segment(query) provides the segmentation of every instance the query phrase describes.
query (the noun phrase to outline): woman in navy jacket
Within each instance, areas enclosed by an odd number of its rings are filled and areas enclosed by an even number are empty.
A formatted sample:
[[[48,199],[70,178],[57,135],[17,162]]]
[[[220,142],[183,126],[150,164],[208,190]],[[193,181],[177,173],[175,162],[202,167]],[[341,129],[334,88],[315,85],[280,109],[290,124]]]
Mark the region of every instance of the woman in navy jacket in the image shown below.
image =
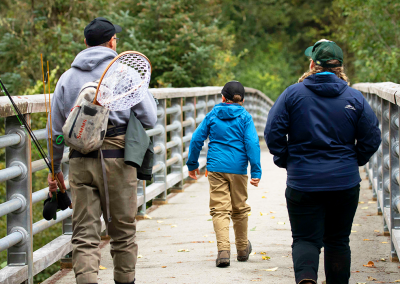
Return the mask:
[[[296,283],[307,284],[317,282],[320,249],[324,245],[326,284],[336,284],[349,283],[351,262],[349,240],[353,219],[358,205],[360,176],[358,167],[365,165],[380,145],[381,137],[377,118],[361,93],[348,85],[347,78],[343,71],[343,52],[333,41],[321,40],[306,50],[305,54],[311,58],[310,70],[299,79],[299,83],[288,87],[280,96],[269,113],[264,136],[270,151],[274,156],[274,161],[277,166],[287,169],[287,179],[286,200],[291,224],[293,241],[292,250]]]

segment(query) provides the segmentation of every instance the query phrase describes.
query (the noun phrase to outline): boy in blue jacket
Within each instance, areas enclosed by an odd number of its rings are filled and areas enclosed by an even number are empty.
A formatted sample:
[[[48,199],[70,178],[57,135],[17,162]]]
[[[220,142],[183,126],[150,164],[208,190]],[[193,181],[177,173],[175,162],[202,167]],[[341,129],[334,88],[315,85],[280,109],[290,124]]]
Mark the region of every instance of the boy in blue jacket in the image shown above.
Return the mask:
[[[207,157],[207,167],[210,186],[210,210],[217,239],[218,255],[216,262],[216,267],[225,267],[230,265],[230,252],[229,231],[230,217],[232,218],[235,235],[235,240],[238,261],[247,261],[252,249],[247,237],[248,223],[248,213],[252,210],[246,202],[248,197],[247,190],[247,168],[249,160],[251,165],[251,184],[257,187],[261,177],[260,152],[259,139],[251,115],[243,108],[245,90],[242,84],[236,81],[226,83],[221,92],[222,96],[222,103],[216,105],[199,126],[194,133],[191,140],[187,164],[190,178],[197,179],[196,175],[199,171],[198,159],[205,140],[209,137],[209,147]]]

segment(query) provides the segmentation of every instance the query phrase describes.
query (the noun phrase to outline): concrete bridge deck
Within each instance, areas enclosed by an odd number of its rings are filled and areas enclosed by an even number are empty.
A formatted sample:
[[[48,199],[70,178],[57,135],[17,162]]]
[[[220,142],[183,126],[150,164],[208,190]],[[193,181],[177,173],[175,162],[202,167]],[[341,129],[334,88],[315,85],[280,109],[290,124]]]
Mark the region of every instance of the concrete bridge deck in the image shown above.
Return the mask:
[[[245,263],[236,262],[236,248],[232,245],[231,267],[225,268],[215,268],[215,260],[217,253],[215,236],[208,211],[208,182],[204,176],[196,183],[185,187],[185,192],[170,195],[167,205],[160,206],[147,215],[153,218],[137,222],[137,239],[140,257],[137,264],[136,283],[250,283],[254,282],[286,284],[295,283],[291,255],[291,234],[284,194],[285,190],[286,171],[275,166],[267,149],[262,145],[262,158],[263,178],[258,188],[249,185],[249,205],[253,208],[249,220],[249,238],[252,242],[254,255]],[[388,237],[382,234],[382,218],[376,214],[376,204],[372,199],[372,192],[368,187],[368,183],[365,179],[362,184],[359,207],[357,211],[351,237],[352,259],[351,278],[350,283],[394,283],[400,281],[399,263],[393,263],[389,261],[390,242]],[[112,260],[110,255],[108,242],[104,240],[101,265],[106,268],[99,271],[98,284],[113,284]],[[43,283],[75,283],[73,271],[64,269]],[[323,253],[321,257],[318,284],[325,280],[323,268]],[[364,267],[369,261],[373,261],[376,268]],[[231,229],[231,242],[234,242],[232,227]],[[263,260],[262,256],[269,256],[270,260]],[[274,272],[266,270],[277,268]]]

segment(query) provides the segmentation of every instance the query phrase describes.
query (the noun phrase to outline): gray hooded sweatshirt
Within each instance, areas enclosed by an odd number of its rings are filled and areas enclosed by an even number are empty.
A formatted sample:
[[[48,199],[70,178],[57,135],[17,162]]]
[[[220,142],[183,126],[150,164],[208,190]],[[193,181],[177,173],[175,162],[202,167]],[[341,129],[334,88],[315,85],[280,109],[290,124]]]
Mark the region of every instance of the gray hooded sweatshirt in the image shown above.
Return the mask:
[[[63,134],[62,128],[79,94],[81,87],[86,83],[98,80],[101,76],[107,66],[118,54],[110,48],[99,46],[88,48],[80,52],[76,57],[71,66],[72,68],[68,70],[62,75],[57,83],[52,101],[52,121],[53,141],[57,141],[57,137]],[[120,126],[128,124],[130,116],[131,110],[142,124],[144,128],[154,128],[157,118],[157,106],[152,95],[149,91],[148,94],[141,102],[130,109],[122,111],[110,111],[109,118],[109,124],[116,126]],[[54,172],[57,173],[61,171],[61,162],[64,150],[64,142],[58,144],[53,142]]]

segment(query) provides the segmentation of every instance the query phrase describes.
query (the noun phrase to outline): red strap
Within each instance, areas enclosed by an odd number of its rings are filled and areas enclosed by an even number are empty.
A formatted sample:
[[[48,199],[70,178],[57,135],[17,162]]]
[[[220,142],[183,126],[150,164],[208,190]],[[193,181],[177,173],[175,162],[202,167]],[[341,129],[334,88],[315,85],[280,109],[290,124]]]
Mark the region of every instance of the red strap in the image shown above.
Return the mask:
[[[71,110],[71,113],[74,109],[74,108],[78,107],[82,107],[80,106],[76,105],[78,106],[74,106]]]

